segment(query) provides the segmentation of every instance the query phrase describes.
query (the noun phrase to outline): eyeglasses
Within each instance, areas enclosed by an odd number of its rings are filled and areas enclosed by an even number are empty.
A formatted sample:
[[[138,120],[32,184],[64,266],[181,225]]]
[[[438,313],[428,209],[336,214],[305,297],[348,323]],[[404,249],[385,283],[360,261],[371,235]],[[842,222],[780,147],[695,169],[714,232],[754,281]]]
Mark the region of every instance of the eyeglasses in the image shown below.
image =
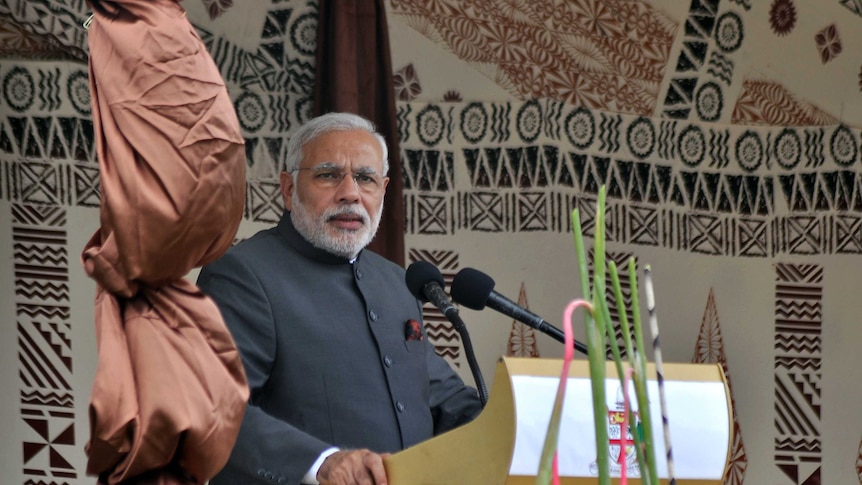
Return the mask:
[[[338,187],[348,174],[348,172],[339,167],[323,165],[314,167],[298,168],[292,172],[307,171],[311,172],[313,184],[319,187],[330,189]],[[350,176],[361,191],[368,193],[373,193],[378,191],[382,188],[383,178],[371,169],[367,168],[350,173]]]

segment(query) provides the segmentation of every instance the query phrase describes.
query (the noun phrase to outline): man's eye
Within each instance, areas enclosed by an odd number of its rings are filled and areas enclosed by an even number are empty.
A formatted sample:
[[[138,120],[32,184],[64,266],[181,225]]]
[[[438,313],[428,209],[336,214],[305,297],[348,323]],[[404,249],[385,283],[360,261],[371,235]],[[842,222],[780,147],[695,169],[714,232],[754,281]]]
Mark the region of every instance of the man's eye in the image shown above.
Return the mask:
[[[339,172],[335,171],[321,171],[316,174],[316,178],[324,180],[335,180],[340,179]]]
[[[372,176],[364,174],[356,174],[355,178],[358,183],[363,184],[375,184],[376,180]]]

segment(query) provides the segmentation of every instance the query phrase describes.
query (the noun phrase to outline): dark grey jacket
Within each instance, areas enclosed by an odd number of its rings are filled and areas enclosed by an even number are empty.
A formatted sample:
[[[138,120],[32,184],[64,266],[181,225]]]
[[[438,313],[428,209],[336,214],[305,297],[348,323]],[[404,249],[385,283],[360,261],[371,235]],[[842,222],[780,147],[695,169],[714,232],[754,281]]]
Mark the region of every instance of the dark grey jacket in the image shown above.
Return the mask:
[[[262,232],[230,249],[221,259],[203,268],[197,281],[201,289],[215,300],[238,346],[252,392],[236,445],[226,467],[211,481],[212,485],[263,483],[297,484],[320,453],[328,447],[367,448],[377,452],[396,452],[470,420],[480,412],[479,398],[434,351],[428,340],[406,340],[405,329],[409,319],[421,322],[421,306],[404,285],[404,269],[374,253],[364,249],[354,263],[311,246],[294,228],[287,212],[277,227]]]

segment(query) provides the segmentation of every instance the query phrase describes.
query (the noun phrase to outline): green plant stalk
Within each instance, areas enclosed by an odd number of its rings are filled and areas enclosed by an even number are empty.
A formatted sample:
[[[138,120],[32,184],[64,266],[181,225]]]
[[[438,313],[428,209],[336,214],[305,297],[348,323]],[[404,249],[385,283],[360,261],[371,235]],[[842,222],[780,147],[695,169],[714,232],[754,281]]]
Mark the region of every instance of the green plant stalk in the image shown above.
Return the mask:
[[[564,366],[554,403],[551,416],[543,447],[539,469],[536,476],[535,485],[548,485],[551,481],[553,469],[552,463],[557,450],[562,414],[562,409],[564,400],[566,384],[568,377],[568,366],[564,361]]]
[[[652,428],[652,422],[647,391],[647,380],[645,352],[639,306],[639,300],[637,292],[632,291],[632,316],[637,347],[637,351],[634,355],[635,364],[633,378],[644,433],[643,440],[643,446],[646,452],[647,472],[641,471],[642,482],[646,485],[659,485]],[[629,275],[630,283],[633,288],[637,288],[637,275],[634,260],[629,259]],[[649,482],[644,481],[649,476]]]
[[[624,342],[630,367],[634,369],[634,353],[630,333],[630,329],[624,300],[616,264],[611,260],[608,264],[609,272],[614,290],[614,295],[619,316],[621,328],[624,334]],[[636,427],[632,434],[639,468],[642,476],[647,469],[645,466],[645,453],[643,448],[641,436]],[[633,415],[630,402],[626,402],[626,410],[629,416],[629,426],[632,427],[632,421],[631,417]],[[621,386],[625,386],[625,381],[621,365],[617,367],[620,374]],[[615,336],[611,335],[612,349],[618,347]],[[615,361],[622,361],[618,348],[614,354]],[[634,292],[638,291],[636,280],[631,290]]]
[[[579,214],[579,210],[575,208],[572,213],[572,220],[574,237],[574,241],[581,285],[584,300],[591,301],[590,291],[589,276],[585,250]]]
[[[588,313],[585,317],[586,338],[589,351],[588,356],[588,362],[590,370],[594,415],[594,426],[596,434],[597,451],[597,464],[600,471],[600,481],[604,470],[606,482],[599,482],[603,485],[610,484],[607,475],[609,460],[607,429],[607,418],[605,414],[604,379],[604,346],[599,342],[600,338],[593,319]],[[572,213],[573,233],[582,291],[584,300],[591,301],[591,290],[581,222],[578,209],[574,209]],[[598,392],[596,388],[597,384],[602,387]]]
[[[619,312],[621,329],[623,330],[623,336],[628,360],[630,365],[634,367],[634,361],[633,357],[634,351],[631,339],[631,332],[624,300],[622,293],[617,266],[614,261],[609,261],[609,271],[614,289],[617,308],[623,310]],[[637,281],[634,281],[631,289],[632,293],[636,294],[638,290],[637,285]],[[630,257],[630,261],[633,263],[634,259]]]
[[[593,305],[594,311],[593,325],[588,328],[589,363],[592,388],[597,451],[597,462],[599,466],[599,485],[610,485],[608,421],[606,398],[606,384],[605,380],[606,368],[605,356],[606,342],[606,301],[605,278],[606,274],[605,257],[605,203],[606,189],[603,185],[599,191],[596,213],[593,276]]]

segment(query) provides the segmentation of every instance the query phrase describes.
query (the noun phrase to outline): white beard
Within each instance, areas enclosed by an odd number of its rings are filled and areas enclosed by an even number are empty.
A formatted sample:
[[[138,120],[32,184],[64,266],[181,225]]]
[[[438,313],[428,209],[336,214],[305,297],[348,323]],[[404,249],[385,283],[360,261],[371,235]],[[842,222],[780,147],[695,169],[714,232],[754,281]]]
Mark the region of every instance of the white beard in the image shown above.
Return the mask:
[[[373,239],[378,229],[383,209],[382,201],[374,217],[370,217],[362,204],[344,205],[326,209],[321,216],[316,218],[299,199],[296,190],[292,195],[292,209],[289,214],[296,230],[315,247],[349,259],[355,258],[361,250],[367,246]],[[328,224],[328,222],[333,216],[348,214],[361,217],[364,226],[357,230],[344,230]],[[330,230],[337,231],[337,235],[330,235]]]

